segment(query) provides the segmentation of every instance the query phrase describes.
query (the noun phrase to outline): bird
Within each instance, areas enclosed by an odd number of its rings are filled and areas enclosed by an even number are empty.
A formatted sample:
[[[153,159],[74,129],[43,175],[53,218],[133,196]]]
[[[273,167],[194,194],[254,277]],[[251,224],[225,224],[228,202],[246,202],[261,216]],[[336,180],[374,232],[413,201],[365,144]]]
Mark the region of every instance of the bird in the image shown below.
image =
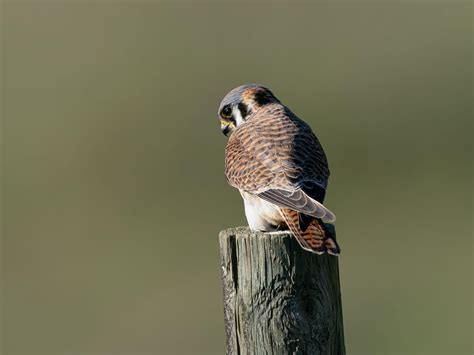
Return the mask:
[[[225,175],[229,184],[239,190],[244,202],[245,215],[249,226],[252,231],[272,232],[289,229],[303,249],[313,253],[339,255],[341,249],[333,236],[329,232],[323,221],[335,222],[335,214],[323,205],[330,173],[326,155],[318,139],[308,124],[301,119],[286,106],[266,87],[256,84],[245,84],[231,90],[221,101],[218,111],[221,131],[228,139],[225,150]]]

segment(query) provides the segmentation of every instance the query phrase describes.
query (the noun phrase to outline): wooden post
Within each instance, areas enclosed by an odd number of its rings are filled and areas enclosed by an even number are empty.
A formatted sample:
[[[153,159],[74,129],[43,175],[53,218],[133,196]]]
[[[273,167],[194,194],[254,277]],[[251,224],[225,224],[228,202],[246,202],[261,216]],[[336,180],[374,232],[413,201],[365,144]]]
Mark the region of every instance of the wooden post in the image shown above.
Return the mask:
[[[227,355],[296,354],[321,354],[336,355],[345,354],[338,266],[338,257],[325,254],[318,255],[302,250],[290,232],[263,233],[250,231],[248,227],[238,227],[222,231],[219,236],[224,294],[224,309],[227,351]],[[326,225],[333,234],[334,226]]]

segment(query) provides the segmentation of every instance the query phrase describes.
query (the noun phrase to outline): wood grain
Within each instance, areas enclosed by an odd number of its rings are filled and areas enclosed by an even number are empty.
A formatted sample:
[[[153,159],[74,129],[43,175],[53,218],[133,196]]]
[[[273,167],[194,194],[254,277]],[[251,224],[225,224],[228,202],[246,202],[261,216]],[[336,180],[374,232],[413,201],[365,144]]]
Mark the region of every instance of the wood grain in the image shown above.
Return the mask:
[[[338,262],[338,257],[326,254],[317,255],[303,250],[289,232],[270,233],[252,232],[245,226],[222,231],[219,236],[224,296],[224,310],[226,334],[227,354],[327,354],[334,355],[345,354]],[[327,225],[330,231],[334,234],[334,226]]]

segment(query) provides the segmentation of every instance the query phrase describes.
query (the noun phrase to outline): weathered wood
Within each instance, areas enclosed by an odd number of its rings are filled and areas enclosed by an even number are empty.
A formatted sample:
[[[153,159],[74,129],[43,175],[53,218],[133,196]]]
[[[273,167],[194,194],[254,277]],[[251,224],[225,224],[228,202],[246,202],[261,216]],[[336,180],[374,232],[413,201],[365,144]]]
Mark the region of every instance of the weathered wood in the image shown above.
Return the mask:
[[[227,354],[237,355],[284,354],[325,354],[334,355],[345,354],[338,263],[338,257],[325,254],[318,255],[302,250],[289,232],[267,233],[252,232],[245,226],[222,231],[219,236],[224,294],[224,309],[227,346]],[[328,225],[333,234],[334,228]]]

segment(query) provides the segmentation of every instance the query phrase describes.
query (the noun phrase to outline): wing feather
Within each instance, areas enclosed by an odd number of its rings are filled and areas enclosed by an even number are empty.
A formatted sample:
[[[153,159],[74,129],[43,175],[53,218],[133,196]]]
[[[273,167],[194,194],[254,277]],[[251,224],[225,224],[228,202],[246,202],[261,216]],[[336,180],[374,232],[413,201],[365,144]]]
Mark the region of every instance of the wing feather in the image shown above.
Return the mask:
[[[225,174],[230,184],[237,188],[259,196],[263,199],[281,207],[288,208],[303,214],[328,221],[335,221],[335,215],[322,204],[329,175],[329,171],[325,154],[318,140],[307,124],[298,118],[284,106],[270,106],[267,112],[259,112],[259,116],[250,119],[239,127],[230,137],[226,148],[225,167]]]
[[[291,209],[296,211],[316,218],[320,218],[330,222],[335,222],[335,216],[332,212],[319,202],[306,195],[302,190],[289,191],[274,189],[271,189],[258,193],[258,196],[267,201],[273,203],[278,206]]]

